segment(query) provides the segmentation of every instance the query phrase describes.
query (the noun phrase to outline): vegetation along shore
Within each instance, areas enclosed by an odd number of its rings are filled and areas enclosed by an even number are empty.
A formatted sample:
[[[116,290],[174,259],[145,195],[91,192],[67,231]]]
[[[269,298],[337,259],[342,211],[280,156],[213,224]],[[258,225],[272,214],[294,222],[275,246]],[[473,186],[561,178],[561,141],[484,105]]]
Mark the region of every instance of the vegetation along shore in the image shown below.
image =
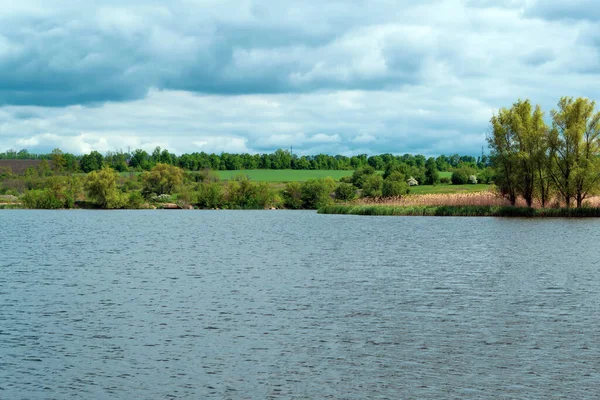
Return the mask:
[[[109,152],[103,155],[96,151],[81,155],[69,154],[57,149],[47,154],[32,154],[25,150],[0,152],[0,208],[66,209],[70,208],[133,209],[153,208],[184,209],[317,209],[322,213],[373,215],[441,215],[528,216],[532,217],[563,216],[569,217],[598,216],[600,188],[600,112],[595,112],[595,102],[586,99],[563,97],[549,114],[551,124],[547,125],[542,109],[522,99],[492,115],[488,139],[489,154],[477,156],[459,155],[431,157],[407,154],[358,155],[349,157],[337,155],[300,156],[281,149],[269,154],[216,154],[196,153],[176,155],[157,147],[151,154],[139,149],[132,152]]]

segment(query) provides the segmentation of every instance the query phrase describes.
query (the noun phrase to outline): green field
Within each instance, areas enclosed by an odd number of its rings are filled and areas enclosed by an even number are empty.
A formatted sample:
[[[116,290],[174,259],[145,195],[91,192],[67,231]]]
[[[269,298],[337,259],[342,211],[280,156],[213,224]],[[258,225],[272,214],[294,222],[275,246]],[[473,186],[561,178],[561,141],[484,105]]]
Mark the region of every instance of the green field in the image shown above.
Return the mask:
[[[490,185],[486,184],[453,185],[451,184],[442,184],[438,185],[428,185],[414,186],[410,188],[410,194],[443,194],[466,193],[470,193],[486,191],[490,190]]]
[[[452,176],[452,172],[449,172],[445,171],[443,172],[439,172],[439,177],[442,178],[451,178]]]
[[[234,177],[240,175],[246,175],[251,181],[260,182],[277,182],[300,181],[306,181],[310,179],[314,179],[326,177],[331,177],[335,180],[338,180],[343,177],[352,175],[353,171],[351,170],[233,170],[229,171],[216,171],[222,180],[229,180]]]

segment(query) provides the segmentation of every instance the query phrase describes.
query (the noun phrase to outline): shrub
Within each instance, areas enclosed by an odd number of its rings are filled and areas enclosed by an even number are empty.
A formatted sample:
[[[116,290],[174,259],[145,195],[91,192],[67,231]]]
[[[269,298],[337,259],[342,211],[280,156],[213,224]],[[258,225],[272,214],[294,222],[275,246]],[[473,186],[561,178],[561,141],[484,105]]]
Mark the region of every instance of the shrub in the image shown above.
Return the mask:
[[[225,198],[230,208],[252,209],[258,207],[255,203],[255,186],[250,182],[248,178],[240,174],[227,184],[227,192]]]
[[[356,190],[355,188],[352,184],[348,183],[340,183],[335,190],[335,198],[336,200],[347,201],[353,200],[356,196]]]
[[[4,167],[5,166],[0,166],[0,180],[12,178],[13,177],[12,168],[8,166]]]
[[[462,185],[467,184],[469,177],[469,176],[465,171],[461,170],[455,170],[452,174],[451,180],[453,185]]]
[[[127,208],[132,209],[138,209],[143,208],[145,202],[144,198],[140,192],[135,191],[130,193],[129,194],[127,202]]]
[[[332,178],[328,177],[329,178],[311,179],[303,183],[301,187],[301,196],[303,203],[303,207],[307,209],[317,209],[332,202],[331,194],[335,187],[335,183]]]
[[[85,186],[88,196],[95,204],[101,208],[110,209],[122,208],[125,204],[127,199],[125,197],[116,187],[117,175],[115,171],[109,167],[105,166],[100,171],[93,171],[88,174]]]
[[[151,194],[171,194],[176,185],[183,183],[183,170],[178,167],[162,163],[158,163],[155,167],[152,168],[150,172],[146,172],[142,175],[143,187],[143,194],[148,197]]]
[[[282,192],[283,202],[285,207],[291,209],[301,209],[303,205],[301,186],[300,182],[288,182]]]
[[[486,168],[482,170],[477,174],[477,178],[480,183],[490,184],[493,183],[494,178],[493,171],[491,168]]]
[[[436,185],[440,182],[440,178],[436,163],[434,158],[430,157],[426,162],[425,171],[425,183],[431,185]]]
[[[152,194],[150,197],[150,201],[160,203],[166,203],[171,201],[171,196],[168,194],[159,194],[161,195]]]
[[[382,176],[378,175],[370,175],[364,180],[363,185],[363,196],[366,197],[377,198],[382,197],[383,180]]]
[[[208,182],[200,185],[197,194],[197,205],[202,208],[219,208],[223,206],[224,200],[223,188],[220,184],[213,182]]]
[[[419,184],[419,183],[415,178],[411,176],[407,181],[408,186],[418,186]]]
[[[363,186],[364,181],[370,176],[376,173],[374,168],[370,166],[365,166],[367,167],[360,168],[354,171],[354,172],[351,178],[352,182],[352,184],[358,188],[362,188]]]
[[[267,182],[261,182],[255,186],[252,203],[255,208],[264,208],[262,209],[270,208],[276,205],[277,201],[277,197],[275,192]]]
[[[408,167],[406,164],[402,163],[394,162],[389,162],[391,163],[387,163],[384,171],[383,178],[386,179],[392,174],[395,173],[400,173],[404,175],[407,171]]]
[[[220,179],[219,175],[214,171],[210,169],[203,169],[196,172],[186,171],[184,176],[186,181],[197,182],[218,182]]]
[[[451,182],[451,178],[449,177],[441,177],[440,179],[440,183],[443,184],[450,184]]]
[[[405,180],[405,176],[399,172],[394,172],[383,181],[382,193],[383,197],[399,197],[405,195],[409,193],[409,186]]]
[[[33,209],[60,209],[65,208],[64,201],[56,197],[52,190],[48,189],[42,190],[29,190],[25,192],[21,199],[25,207]]]
[[[471,184],[476,184],[478,183],[477,178],[475,175],[470,175],[468,178],[468,183]]]
[[[353,177],[351,176],[344,176],[346,177],[342,177],[338,180],[342,183],[352,184],[353,182]]]

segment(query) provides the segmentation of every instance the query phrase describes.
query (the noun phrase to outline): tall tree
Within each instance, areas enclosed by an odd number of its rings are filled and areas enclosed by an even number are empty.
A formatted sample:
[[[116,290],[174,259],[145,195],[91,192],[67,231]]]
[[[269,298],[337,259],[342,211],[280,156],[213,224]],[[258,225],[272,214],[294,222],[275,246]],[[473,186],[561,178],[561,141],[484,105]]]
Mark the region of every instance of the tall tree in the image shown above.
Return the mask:
[[[499,110],[498,114],[493,116],[490,121],[492,126],[492,134],[488,136],[487,140],[491,151],[492,162],[496,171],[496,182],[502,194],[507,197],[512,205],[516,204],[518,179],[517,170],[517,164],[516,160],[519,149],[516,136],[513,129],[511,110],[504,108]]]
[[[425,168],[425,178],[426,176],[425,182],[426,184],[435,185],[439,184],[440,178],[436,161],[432,156],[426,161]]]
[[[55,148],[52,152],[51,154],[52,164],[52,169],[57,172],[63,172],[65,169],[67,162],[63,152],[59,148]]]
[[[595,102],[582,98],[562,97],[558,104],[558,108],[552,111],[552,129],[549,135],[549,143],[551,150],[551,163],[550,174],[558,191],[562,197],[567,207],[571,207],[571,202],[575,198],[577,207],[581,207],[586,197],[597,188],[600,175],[600,113],[595,112]]]
[[[538,105],[533,108],[529,100],[519,100],[509,109],[503,108],[491,120],[493,133],[488,139],[492,154],[493,163],[496,169],[496,178],[501,190],[509,199],[511,204],[515,204],[517,196],[522,196],[530,208],[538,193],[543,206],[547,199],[547,180],[544,173],[546,164],[547,144],[546,138],[548,130],[543,118],[543,113]]]

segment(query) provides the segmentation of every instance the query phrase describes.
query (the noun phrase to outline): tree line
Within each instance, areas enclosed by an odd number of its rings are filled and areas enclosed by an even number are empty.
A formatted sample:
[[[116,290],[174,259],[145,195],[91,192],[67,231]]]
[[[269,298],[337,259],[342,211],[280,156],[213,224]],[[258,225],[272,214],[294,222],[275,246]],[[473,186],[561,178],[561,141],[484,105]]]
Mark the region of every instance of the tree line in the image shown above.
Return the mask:
[[[47,154],[33,154],[25,150],[16,151],[10,150],[0,154],[0,159],[13,160],[51,160],[54,168],[62,172],[90,172],[99,170],[106,165],[120,172],[131,171],[148,171],[159,163],[176,166],[188,171],[198,171],[206,169],[219,170],[278,169],[313,170],[354,170],[369,166],[377,170],[384,170],[389,163],[401,163],[414,167],[424,168],[427,161],[426,156],[407,154],[402,155],[382,154],[369,156],[365,154],[349,156],[321,154],[300,156],[289,151],[280,149],[268,154],[234,154],[230,153],[212,154],[201,152],[187,153],[180,155],[174,154],[157,146],[151,154],[139,148],[130,153],[120,151],[103,154],[96,151],[81,155],[76,155],[57,149]],[[436,166],[439,171],[448,171],[461,165],[482,169],[489,166],[490,158],[484,154],[479,157],[455,154],[450,156],[442,155],[435,158]]]
[[[494,172],[494,181],[500,191],[514,205],[519,197],[523,198],[528,207],[532,207],[536,201],[544,208],[552,201],[559,202],[569,208],[574,204],[579,208],[584,206],[584,200],[600,191],[600,113],[595,110],[595,102],[585,98],[562,97],[555,108],[550,111],[550,126],[545,122],[543,111],[539,105],[533,106],[529,100],[518,100],[509,108],[502,108],[491,119],[491,132],[488,136],[488,140]]]

